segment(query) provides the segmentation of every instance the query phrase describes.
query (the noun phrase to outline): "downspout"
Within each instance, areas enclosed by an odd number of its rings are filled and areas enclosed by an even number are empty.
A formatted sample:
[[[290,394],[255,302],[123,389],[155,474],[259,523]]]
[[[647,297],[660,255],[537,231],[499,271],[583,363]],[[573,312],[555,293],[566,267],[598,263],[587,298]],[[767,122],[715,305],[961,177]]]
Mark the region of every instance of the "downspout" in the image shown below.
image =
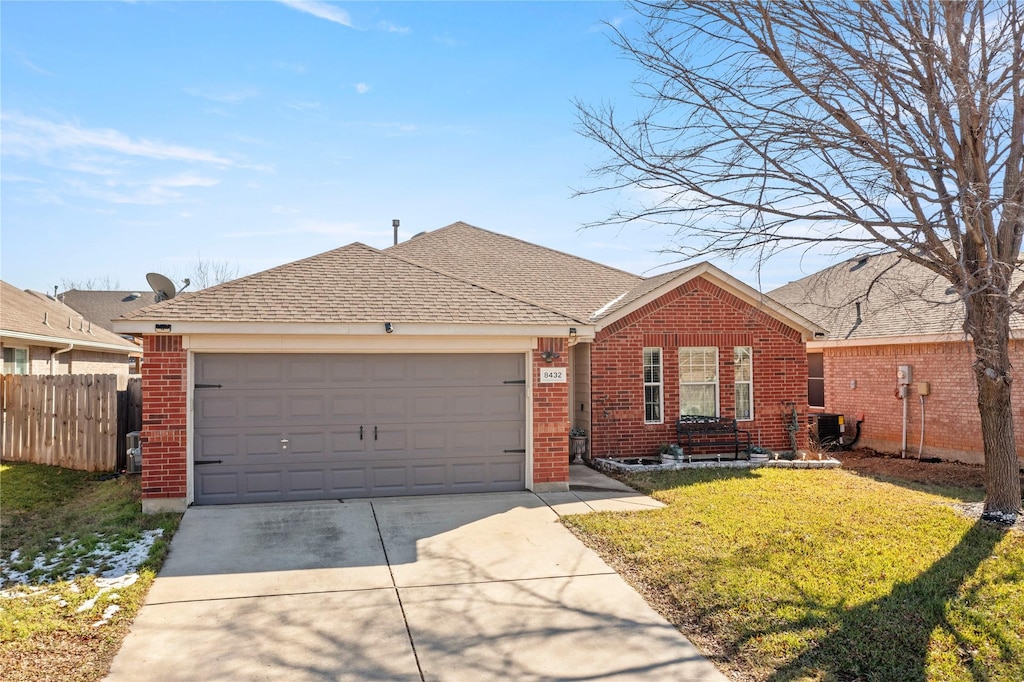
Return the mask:
[[[50,358],[50,374],[51,376],[55,375],[56,363],[56,356],[61,354],[66,353],[74,349],[75,345],[72,341],[67,348],[60,349],[55,351],[51,353]]]

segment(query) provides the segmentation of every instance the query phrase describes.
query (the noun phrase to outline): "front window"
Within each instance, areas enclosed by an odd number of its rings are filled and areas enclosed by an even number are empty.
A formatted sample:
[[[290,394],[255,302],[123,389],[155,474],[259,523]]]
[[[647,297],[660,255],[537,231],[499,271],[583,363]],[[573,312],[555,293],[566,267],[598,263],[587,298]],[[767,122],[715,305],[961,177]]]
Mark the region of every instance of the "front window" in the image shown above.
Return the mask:
[[[662,379],[662,348],[644,348],[643,353],[645,423],[662,423],[663,402]]]
[[[737,420],[745,421],[753,420],[752,385],[752,347],[734,347],[735,383],[735,412]]]
[[[680,413],[684,415],[719,416],[718,403],[718,349],[714,347],[685,347],[679,349],[680,401]]]
[[[28,374],[28,350],[25,348],[13,348],[5,347],[3,350],[3,374]]]

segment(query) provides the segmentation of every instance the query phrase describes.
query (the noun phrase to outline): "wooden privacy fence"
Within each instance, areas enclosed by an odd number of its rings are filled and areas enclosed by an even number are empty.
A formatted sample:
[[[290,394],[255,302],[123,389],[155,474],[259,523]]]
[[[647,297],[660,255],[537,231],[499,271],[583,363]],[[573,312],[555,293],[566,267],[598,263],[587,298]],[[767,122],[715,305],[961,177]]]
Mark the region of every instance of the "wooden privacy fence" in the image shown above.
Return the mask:
[[[43,376],[27,375],[2,375],[3,446],[2,459],[6,461],[31,462],[87,471],[110,471],[123,468],[124,434],[128,429],[130,404],[137,403],[141,415],[141,382],[137,379],[129,380],[129,391],[119,400],[116,374]],[[136,384],[134,393],[131,382]]]

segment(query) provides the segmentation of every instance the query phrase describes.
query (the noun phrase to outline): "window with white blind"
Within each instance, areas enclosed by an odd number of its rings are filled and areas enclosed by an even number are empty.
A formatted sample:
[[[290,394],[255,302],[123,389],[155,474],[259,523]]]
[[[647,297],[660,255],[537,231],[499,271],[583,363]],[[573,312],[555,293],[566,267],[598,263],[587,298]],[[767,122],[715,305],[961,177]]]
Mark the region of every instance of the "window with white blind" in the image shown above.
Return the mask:
[[[679,349],[680,413],[686,415],[719,416],[719,392],[718,351],[717,347],[684,347]]]

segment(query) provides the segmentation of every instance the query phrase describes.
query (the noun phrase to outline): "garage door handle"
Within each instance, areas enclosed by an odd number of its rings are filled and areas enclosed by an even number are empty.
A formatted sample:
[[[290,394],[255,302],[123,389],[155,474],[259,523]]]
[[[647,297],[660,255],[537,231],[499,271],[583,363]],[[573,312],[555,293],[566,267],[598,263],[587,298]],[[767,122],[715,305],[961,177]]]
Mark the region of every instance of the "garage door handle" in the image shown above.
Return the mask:
[[[193,464],[198,465],[220,464],[224,461],[219,459],[217,460],[195,460]]]
[[[503,384],[514,384],[525,385],[526,381],[525,379],[518,379],[516,380],[505,380],[504,379]]]
[[[363,439],[363,433],[364,427],[361,425],[359,428],[359,438],[361,442]]]
[[[374,429],[374,441],[377,441],[378,433],[378,428],[375,424]]]
[[[506,449],[502,451],[505,453],[521,453],[525,454],[526,453],[526,449],[524,448],[522,449]]]

